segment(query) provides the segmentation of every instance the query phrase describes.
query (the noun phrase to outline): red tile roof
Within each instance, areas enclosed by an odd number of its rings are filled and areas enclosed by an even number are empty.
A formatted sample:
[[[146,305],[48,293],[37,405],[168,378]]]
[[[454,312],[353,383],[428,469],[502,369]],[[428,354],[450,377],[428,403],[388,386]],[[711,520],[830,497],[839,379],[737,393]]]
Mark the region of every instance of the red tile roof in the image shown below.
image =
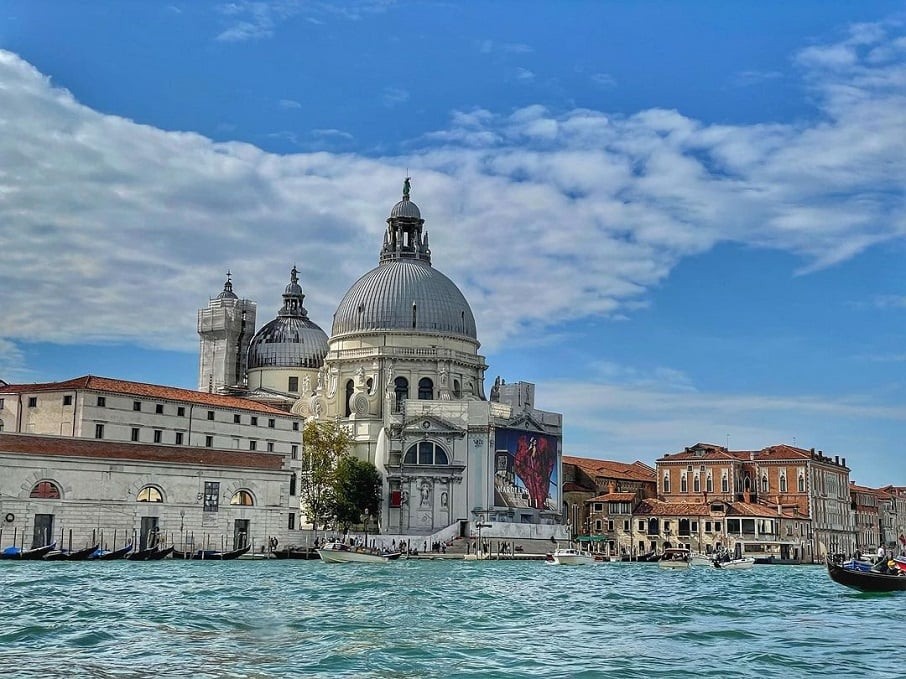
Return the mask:
[[[563,463],[575,465],[593,477],[601,476],[619,479],[654,482],[656,478],[655,470],[641,462],[627,463],[599,459],[585,458],[564,455],[562,459]]]
[[[630,502],[636,499],[636,494],[629,492],[616,492],[602,495],[593,498],[588,502]]]
[[[0,388],[0,393],[28,393],[46,391],[81,390],[89,390],[197,404],[236,410],[243,410],[293,417],[290,413],[267,405],[243,398],[173,387],[87,375],[66,381],[59,382],[28,384],[11,384]]]
[[[40,456],[59,456],[163,463],[172,465],[191,464],[204,466],[270,470],[283,470],[284,457],[279,454],[194,447],[154,445],[65,437],[0,433],[0,453],[13,453]]]

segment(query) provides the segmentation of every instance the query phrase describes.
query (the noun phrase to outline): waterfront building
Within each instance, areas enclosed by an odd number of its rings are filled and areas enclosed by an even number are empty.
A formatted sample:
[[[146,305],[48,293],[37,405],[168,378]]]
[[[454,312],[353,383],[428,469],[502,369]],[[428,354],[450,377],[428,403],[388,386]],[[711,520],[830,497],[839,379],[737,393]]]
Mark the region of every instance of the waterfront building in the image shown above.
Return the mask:
[[[152,530],[168,537],[205,536],[219,548],[223,539],[232,545],[239,532],[261,544],[271,535],[283,541],[297,524],[298,504],[297,492],[301,418],[249,399],[94,376],[86,376],[63,382],[0,386],[0,453],[3,457],[3,488],[0,492],[0,516],[5,517],[5,539],[11,539],[10,529],[31,542],[46,534],[56,537],[61,525],[80,545],[103,530],[106,540],[112,540],[112,531],[146,540]]]
[[[855,533],[855,548],[865,554],[871,554],[875,552],[879,544],[882,544],[880,512],[881,494],[878,490],[859,485],[850,480],[851,505],[853,516],[853,525]]]
[[[133,542],[136,549],[157,544],[172,545],[180,549],[234,549],[250,544],[256,552],[268,547],[272,537],[286,545],[294,537],[298,511],[297,475],[287,454],[128,442],[88,438],[4,433],[0,435],[0,541],[3,547],[14,544],[30,548],[56,541],[59,548],[76,549],[95,544],[111,550]]]
[[[401,199],[391,208],[376,267],[362,275],[346,292],[334,315],[328,348],[312,397],[301,398],[294,411],[317,420],[332,420],[347,424],[353,437],[353,454],[376,465],[384,480],[384,503],[379,520],[382,533],[469,535],[482,523],[491,537],[548,537],[561,520],[560,495],[561,415],[534,407],[534,385],[520,381],[509,386],[498,378],[488,399],[483,388],[487,365],[482,355],[473,313],[464,295],[452,281],[432,265],[432,255],[420,208],[410,199],[408,178]]]
[[[889,485],[877,490],[878,500],[880,544],[884,544],[886,548],[892,551],[906,553],[906,487]]]

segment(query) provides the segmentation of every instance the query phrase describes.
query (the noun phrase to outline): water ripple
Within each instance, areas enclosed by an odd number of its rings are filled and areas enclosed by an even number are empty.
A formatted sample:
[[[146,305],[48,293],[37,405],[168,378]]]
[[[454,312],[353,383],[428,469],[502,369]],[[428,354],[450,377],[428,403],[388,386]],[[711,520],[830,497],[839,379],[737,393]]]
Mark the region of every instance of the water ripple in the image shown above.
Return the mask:
[[[555,568],[536,562],[473,562],[407,561],[375,567],[296,561],[198,563],[177,561],[154,563],[0,563],[4,615],[0,631],[0,667],[15,668],[16,677],[151,677],[192,675],[195,679],[309,676],[352,677],[674,677],[685,672],[700,677],[816,676],[840,671],[874,673],[879,667],[896,668],[906,665],[904,646],[878,631],[878,621],[899,619],[906,595],[862,595],[833,584],[821,567],[765,566],[737,573],[700,569],[674,573],[643,564],[603,564],[585,568]]]

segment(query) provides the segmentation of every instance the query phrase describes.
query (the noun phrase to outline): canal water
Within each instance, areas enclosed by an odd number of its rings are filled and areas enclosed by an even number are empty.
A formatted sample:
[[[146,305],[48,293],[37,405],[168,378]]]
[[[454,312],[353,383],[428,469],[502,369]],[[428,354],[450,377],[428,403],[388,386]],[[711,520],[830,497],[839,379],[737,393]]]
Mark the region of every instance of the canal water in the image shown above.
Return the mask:
[[[729,677],[906,676],[906,644],[902,635],[906,593],[863,594],[835,585],[820,566],[758,566],[748,571],[663,571],[655,565],[606,563],[583,567],[559,567],[537,562],[408,561],[377,565],[329,565],[318,561],[138,562],[0,562],[0,671],[15,677],[519,677]]]

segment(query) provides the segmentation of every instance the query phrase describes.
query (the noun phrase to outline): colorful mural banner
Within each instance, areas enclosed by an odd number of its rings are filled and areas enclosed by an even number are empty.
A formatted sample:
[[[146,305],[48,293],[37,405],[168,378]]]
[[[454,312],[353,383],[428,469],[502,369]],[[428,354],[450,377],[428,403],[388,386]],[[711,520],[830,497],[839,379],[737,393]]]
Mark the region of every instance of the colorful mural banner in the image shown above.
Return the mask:
[[[559,451],[559,438],[530,431],[507,429],[497,429],[495,435],[495,458],[494,465],[495,505],[499,507],[528,508],[540,510],[557,511],[559,504],[558,489]]]

